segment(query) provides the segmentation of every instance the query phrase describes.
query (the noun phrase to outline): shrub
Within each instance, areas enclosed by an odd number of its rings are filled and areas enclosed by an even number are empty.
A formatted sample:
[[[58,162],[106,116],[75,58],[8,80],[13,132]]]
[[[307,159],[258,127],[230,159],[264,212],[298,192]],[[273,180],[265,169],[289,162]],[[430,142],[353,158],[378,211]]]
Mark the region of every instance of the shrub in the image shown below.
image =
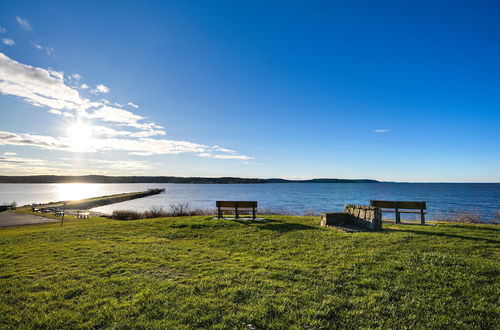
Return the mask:
[[[146,218],[153,218],[168,217],[170,214],[166,211],[160,206],[153,206],[148,210],[143,213],[143,217]]]
[[[154,206],[148,210],[143,212],[139,212],[131,210],[117,210],[113,211],[111,218],[119,220],[133,220],[151,218],[171,217],[190,216],[209,215],[217,213],[213,210],[205,209],[206,210],[201,209],[189,210],[187,203],[182,203],[178,204],[170,204],[170,211],[166,211],[160,206]]]
[[[131,210],[114,210],[112,214],[112,219],[123,220],[134,220],[143,218],[143,214],[139,212]]]
[[[257,213],[263,215],[294,215],[294,213],[283,209],[278,209],[265,208],[261,209],[258,209]]]
[[[306,216],[317,217],[321,215],[316,211],[312,210],[306,210],[303,215]]]
[[[464,210],[455,212],[450,215],[444,215],[438,216],[437,215],[436,220],[440,221],[444,221],[464,223],[484,223],[483,218],[484,216],[479,210],[475,209],[471,209],[469,210]]]
[[[171,216],[175,217],[178,216],[185,216],[190,215],[188,211],[189,207],[188,203],[179,203],[177,204],[170,204],[170,210],[171,208],[170,215]]]

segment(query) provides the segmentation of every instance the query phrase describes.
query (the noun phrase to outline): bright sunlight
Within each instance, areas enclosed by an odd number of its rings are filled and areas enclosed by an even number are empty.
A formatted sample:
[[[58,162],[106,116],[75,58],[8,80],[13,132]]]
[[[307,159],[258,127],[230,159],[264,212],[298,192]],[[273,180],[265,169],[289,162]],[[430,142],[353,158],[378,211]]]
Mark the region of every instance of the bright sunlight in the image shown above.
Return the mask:
[[[92,136],[92,129],[90,125],[82,121],[78,121],[68,127],[67,131],[67,135],[71,144],[72,150],[79,152],[83,152],[90,149],[90,143]]]

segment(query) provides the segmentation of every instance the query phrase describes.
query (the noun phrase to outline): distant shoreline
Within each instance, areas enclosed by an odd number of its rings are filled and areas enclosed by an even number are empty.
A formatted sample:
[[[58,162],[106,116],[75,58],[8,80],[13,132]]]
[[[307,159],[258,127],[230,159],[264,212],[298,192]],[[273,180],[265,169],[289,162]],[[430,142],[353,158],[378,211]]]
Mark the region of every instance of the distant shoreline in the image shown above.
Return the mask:
[[[412,184],[499,184],[499,182],[407,182],[381,181],[369,179],[348,179],[326,178],[319,178],[303,180],[293,180],[277,178],[267,178],[269,179],[255,178],[225,177],[187,177],[165,176],[112,176],[96,175],[74,176],[40,175],[32,175],[28,176],[0,176],[0,184],[28,184],[69,183],[109,183],[116,184],[120,183],[129,184],[133,183],[138,184],[146,183],[155,184],[169,183],[184,184],[255,184],[278,183],[389,183]]]
[[[336,179],[322,178],[306,180],[291,180],[276,178],[267,179],[253,178],[225,177],[186,177],[164,176],[104,176],[98,175],[76,176],[35,175],[33,176],[0,176],[0,183],[173,183],[196,184],[254,184],[277,183],[381,183],[380,181],[367,179]]]

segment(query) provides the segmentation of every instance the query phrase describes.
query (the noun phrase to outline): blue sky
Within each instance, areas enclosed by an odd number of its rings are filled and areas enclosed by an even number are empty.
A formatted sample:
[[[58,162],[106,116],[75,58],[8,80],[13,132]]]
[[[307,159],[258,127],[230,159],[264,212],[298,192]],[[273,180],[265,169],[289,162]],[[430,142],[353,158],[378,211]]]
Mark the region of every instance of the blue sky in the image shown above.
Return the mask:
[[[0,174],[85,174],[274,177],[295,178],[366,178],[395,181],[500,182],[500,3],[496,1],[317,1],[191,1],[1,1],[0,10]]]

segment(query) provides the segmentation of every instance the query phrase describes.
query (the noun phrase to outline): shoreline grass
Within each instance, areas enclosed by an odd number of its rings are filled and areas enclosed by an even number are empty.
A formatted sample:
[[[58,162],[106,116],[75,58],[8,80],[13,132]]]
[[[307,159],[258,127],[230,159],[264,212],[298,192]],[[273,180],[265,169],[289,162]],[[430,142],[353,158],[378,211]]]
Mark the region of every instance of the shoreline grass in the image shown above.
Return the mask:
[[[499,311],[498,304],[500,267],[498,263],[500,228],[494,225],[442,224],[431,226],[384,225],[384,232],[348,234],[319,226],[317,217],[269,216],[260,221],[212,220],[210,216],[152,219],[125,222],[100,218],[79,221],[69,215],[64,225],[52,224],[0,228],[0,311],[2,328],[108,328],[125,327],[148,328],[244,328],[249,323],[265,329],[310,328],[498,328]]]

